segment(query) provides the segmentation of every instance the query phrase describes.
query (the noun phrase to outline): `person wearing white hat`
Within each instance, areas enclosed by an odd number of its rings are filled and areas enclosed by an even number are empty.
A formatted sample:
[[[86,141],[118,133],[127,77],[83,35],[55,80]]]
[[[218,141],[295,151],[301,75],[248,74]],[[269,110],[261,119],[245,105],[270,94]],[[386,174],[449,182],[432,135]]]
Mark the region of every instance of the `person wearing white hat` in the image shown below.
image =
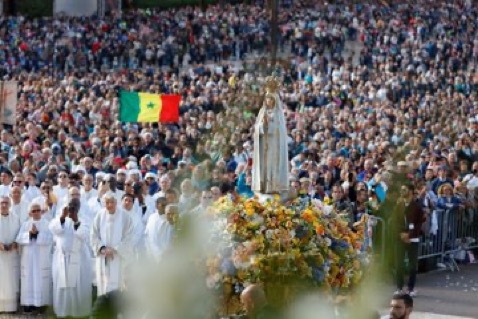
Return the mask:
[[[99,186],[103,180],[105,176],[105,173],[100,171],[101,172],[97,172],[95,176],[96,183],[95,183],[97,188],[99,188]]]
[[[124,190],[124,184],[126,180],[127,176],[127,171],[124,169],[118,169],[116,173],[117,188],[121,190]]]
[[[138,182],[141,181],[141,171],[138,169],[130,169],[128,173],[128,177],[133,179],[134,182]]]

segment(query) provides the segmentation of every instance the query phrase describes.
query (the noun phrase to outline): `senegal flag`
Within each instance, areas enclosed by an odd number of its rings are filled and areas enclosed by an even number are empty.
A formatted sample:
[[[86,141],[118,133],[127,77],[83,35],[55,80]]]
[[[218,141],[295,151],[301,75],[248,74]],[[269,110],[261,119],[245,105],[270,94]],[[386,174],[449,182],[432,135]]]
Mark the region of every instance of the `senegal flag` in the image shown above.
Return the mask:
[[[169,95],[121,91],[120,96],[120,105],[119,120],[122,122],[178,122],[179,118],[179,105],[181,97],[180,95]]]

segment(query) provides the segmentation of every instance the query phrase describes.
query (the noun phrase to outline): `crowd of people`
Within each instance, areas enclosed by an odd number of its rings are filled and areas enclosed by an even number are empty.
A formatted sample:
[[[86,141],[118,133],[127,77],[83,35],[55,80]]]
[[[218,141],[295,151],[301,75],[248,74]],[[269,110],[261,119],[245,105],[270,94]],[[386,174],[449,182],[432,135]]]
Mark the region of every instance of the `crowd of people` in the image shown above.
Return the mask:
[[[2,151],[0,159],[0,269],[7,274],[0,290],[0,312],[17,312],[17,291],[27,312],[53,303],[57,316],[86,316],[91,310],[91,281],[93,269],[99,296],[121,287],[122,264],[131,244],[144,246],[157,259],[168,249],[178,216],[204,214],[215,200],[226,195],[251,197],[254,112],[262,103],[258,93],[268,69],[280,77],[288,137],[291,190],[298,197],[332,206],[347,218],[351,227],[358,227],[363,215],[393,215],[380,209],[394,187],[390,172],[398,169],[408,176],[400,202],[405,210],[405,222],[400,232],[402,247],[416,261],[421,231],[437,232],[433,212],[436,208],[465,211],[468,222],[475,223],[476,191],[478,184],[478,60],[477,9],[468,1],[431,1],[421,0],[387,4],[373,1],[364,5],[342,0],[332,4],[295,1],[279,14],[279,47],[288,62],[272,65],[265,59],[253,58],[270,50],[268,14],[262,3],[209,7],[205,12],[195,8],[125,12],[122,17],[44,18],[0,17],[0,73],[5,80],[19,81],[16,126],[4,126],[0,138]],[[119,90],[158,93],[174,93],[182,95],[179,123],[122,123],[118,121]],[[414,271],[407,288],[414,295]],[[404,288],[403,278],[397,278],[397,289]],[[95,267],[85,260],[96,259]],[[405,156],[397,162],[397,153]]]

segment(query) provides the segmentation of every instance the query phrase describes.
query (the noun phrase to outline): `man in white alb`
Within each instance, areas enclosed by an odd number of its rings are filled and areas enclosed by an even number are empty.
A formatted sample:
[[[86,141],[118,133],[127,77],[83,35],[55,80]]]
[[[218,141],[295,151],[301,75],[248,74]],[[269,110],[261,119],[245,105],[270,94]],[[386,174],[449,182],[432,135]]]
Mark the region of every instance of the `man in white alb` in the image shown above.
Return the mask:
[[[89,246],[88,248],[89,228],[86,222],[79,217],[80,201],[77,197],[69,200],[68,205],[63,208],[61,215],[50,222],[49,228],[53,235],[55,243],[52,266],[53,276],[53,306],[54,312],[57,317],[85,317],[89,315],[91,310],[92,300],[91,268]]]
[[[15,312],[17,309],[17,294],[19,291],[19,273],[18,269],[19,263],[18,247],[15,241],[20,228],[20,222],[18,216],[10,212],[10,201],[8,197],[2,196],[0,199],[0,271],[2,278],[0,285],[0,313],[5,312]]]
[[[165,216],[156,213],[149,218],[145,232],[145,243],[148,254],[154,259],[159,260],[163,255],[166,252],[170,249],[175,230],[175,225],[179,214],[178,205],[167,205],[165,209]]]
[[[19,218],[21,223],[25,222],[29,217],[28,206],[29,205],[27,201],[23,198],[21,188],[17,186],[13,186],[10,191],[11,207],[11,211],[15,213]]]
[[[30,312],[38,310],[45,310],[43,307],[51,304],[51,258],[52,236],[48,227],[48,220],[42,216],[40,203],[32,203],[29,208],[30,218],[22,225],[18,235],[16,241],[21,247],[21,305],[25,307],[25,312]]]
[[[134,227],[131,217],[118,207],[115,194],[109,192],[103,196],[105,204],[105,208],[99,211],[94,220],[91,231],[90,240],[93,251],[96,257],[96,266],[97,289],[98,297],[115,290],[121,290],[123,287],[124,271],[128,261],[132,256],[132,246]]]

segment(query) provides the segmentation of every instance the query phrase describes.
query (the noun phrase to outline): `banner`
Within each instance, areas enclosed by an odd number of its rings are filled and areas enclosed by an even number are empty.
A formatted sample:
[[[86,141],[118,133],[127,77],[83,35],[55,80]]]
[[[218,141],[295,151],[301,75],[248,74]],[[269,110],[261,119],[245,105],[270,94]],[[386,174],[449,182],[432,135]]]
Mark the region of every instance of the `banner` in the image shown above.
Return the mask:
[[[56,0],[54,3],[54,15],[77,16],[91,16],[97,13],[98,5],[98,0],[80,0],[82,1],[74,0]]]
[[[17,81],[4,81],[0,83],[0,123],[14,126],[16,123],[17,94]]]

